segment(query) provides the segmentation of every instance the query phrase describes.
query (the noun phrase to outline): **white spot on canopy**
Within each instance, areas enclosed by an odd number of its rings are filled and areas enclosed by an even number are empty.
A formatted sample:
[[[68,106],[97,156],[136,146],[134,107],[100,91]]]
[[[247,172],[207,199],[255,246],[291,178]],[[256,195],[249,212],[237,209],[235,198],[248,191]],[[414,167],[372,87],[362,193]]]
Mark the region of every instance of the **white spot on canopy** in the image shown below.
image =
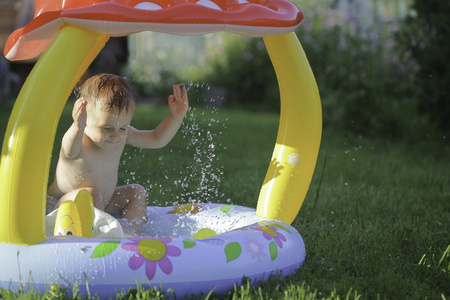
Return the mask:
[[[196,4],[200,5],[217,10],[222,10],[218,5],[211,1],[207,0],[199,0],[201,1],[197,1]]]
[[[154,3],[150,2],[141,2],[134,6],[134,8],[145,10],[158,10],[162,9],[162,7]]]

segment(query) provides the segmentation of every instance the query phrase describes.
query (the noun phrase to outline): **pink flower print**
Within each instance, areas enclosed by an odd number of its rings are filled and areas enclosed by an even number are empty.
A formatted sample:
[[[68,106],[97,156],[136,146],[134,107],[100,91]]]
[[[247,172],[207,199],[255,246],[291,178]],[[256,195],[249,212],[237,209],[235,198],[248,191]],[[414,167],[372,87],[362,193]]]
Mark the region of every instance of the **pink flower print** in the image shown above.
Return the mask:
[[[181,254],[181,250],[175,246],[167,245],[173,240],[170,238],[146,238],[146,239],[130,238],[134,242],[122,244],[123,249],[136,252],[131,257],[129,261],[129,266],[132,270],[136,270],[142,266],[145,262],[145,270],[147,278],[151,281],[154,277],[156,272],[157,266],[166,274],[170,274],[172,272],[173,268],[172,264],[168,256],[178,256]]]
[[[276,243],[279,248],[283,248],[283,243],[287,240],[285,236],[279,232],[278,232],[276,227],[271,225],[267,225],[266,223],[258,223],[253,229],[262,231],[263,232],[263,236],[268,240],[269,240],[273,239]]]
[[[253,238],[251,239],[246,237],[243,243],[247,246],[245,249],[246,251],[251,253],[251,258],[254,259],[256,258],[258,261],[258,263],[261,259],[262,258],[266,256],[266,255],[267,254],[262,251],[263,247],[264,246],[258,243],[257,242],[255,238]]]

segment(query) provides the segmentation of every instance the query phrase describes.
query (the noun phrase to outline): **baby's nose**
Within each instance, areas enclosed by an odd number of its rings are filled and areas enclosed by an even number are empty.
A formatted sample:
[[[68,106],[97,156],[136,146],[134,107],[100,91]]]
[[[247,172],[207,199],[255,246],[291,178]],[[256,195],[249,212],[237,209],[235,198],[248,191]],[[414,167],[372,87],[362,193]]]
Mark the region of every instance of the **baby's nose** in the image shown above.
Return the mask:
[[[110,135],[111,138],[118,138],[119,136],[118,132],[115,130],[113,130]]]

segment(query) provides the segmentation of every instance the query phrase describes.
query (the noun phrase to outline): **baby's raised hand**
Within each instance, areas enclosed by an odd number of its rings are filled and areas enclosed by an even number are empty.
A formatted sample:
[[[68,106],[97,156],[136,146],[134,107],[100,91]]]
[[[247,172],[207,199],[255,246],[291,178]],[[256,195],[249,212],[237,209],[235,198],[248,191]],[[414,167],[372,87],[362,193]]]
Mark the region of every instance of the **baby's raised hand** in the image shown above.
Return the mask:
[[[86,109],[87,101],[83,98],[79,98],[75,103],[73,108],[72,115],[74,122],[78,127],[78,128],[83,129],[86,127],[87,113]]]
[[[173,117],[179,118],[183,118],[185,115],[188,109],[189,104],[188,99],[187,91],[185,86],[183,86],[181,90],[180,85],[173,85],[173,95],[170,95],[168,99],[169,108],[171,113]]]

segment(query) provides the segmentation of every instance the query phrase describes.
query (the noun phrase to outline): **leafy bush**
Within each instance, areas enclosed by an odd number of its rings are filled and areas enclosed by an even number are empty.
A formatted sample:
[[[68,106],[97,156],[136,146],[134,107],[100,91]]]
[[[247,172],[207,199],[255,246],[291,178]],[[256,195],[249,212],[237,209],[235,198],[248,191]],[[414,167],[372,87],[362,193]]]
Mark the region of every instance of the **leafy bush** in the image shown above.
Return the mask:
[[[397,137],[406,135],[417,134],[420,129],[424,135],[430,129],[428,116],[420,114],[421,107],[420,98],[414,97],[416,89],[413,79],[414,64],[409,60],[401,59],[394,33],[398,30],[398,21],[388,23],[381,19],[369,26],[361,23],[359,16],[353,16],[344,11],[333,8],[333,1],[329,0],[320,3],[314,2],[304,9],[305,18],[296,33],[304,48],[316,77],[322,98],[325,126],[351,131],[359,134]],[[213,73],[206,75],[208,83],[225,86],[228,90],[227,104],[234,106],[238,105],[271,111],[278,109],[278,88],[272,66],[261,39],[246,39],[242,38],[228,42],[224,55],[213,62]]]
[[[166,98],[171,92],[171,86],[179,81],[176,73],[165,67],[164,61],[160,61],[156,63],[152,61],[145,61],[136,60],[129,62],[126,72],[130,84],[136,94],[137,94],[138,98],[154,98],[152,99]]]
[[[406,60],[412,60],[418,65],[413,74],[414,93],[420,102],[419,110],[420,114],[428,117],[438,127],[444,132],[450,130],[450,108],[448,86],[450,79],[450,62],[447,60],[450,55],[450,22],[448,18],[450,11],[450,3],[447,1],[435,0],[414,0],[413,8],[415,13],[408,17],[397,37],[403,51],[403,58]]]
[[[319,9],[308,11],[309,16],[299,28],[297,34],[304,47],[317,80],[321,93],[323,104],[325,125],[331,126],[351,131],[359,134],[393,136],[403,135],[412,128],[417,128],[421,122],[416,118],[417,114],[418,104],[416,100],[408,96],[406,92],[410,90],[409,67],[399,60],[392,35],[381,37],[381,33],[373,27],[365,27],[354,19],[343,16],[339,18],[334,15],[338,12],[331,9]],[[396,27],[391,26],[390,31],[395,31]]]
[[[279,94],[276,76],[263,42],[262,38],[253,39],[237,37],[227,41],[224,55],[215,57],[211,73],[206,75],[204,80],[210,84],[224,87],[228,90],[226,105],[237,107],[235,106],[260,110],[279,111]]]

